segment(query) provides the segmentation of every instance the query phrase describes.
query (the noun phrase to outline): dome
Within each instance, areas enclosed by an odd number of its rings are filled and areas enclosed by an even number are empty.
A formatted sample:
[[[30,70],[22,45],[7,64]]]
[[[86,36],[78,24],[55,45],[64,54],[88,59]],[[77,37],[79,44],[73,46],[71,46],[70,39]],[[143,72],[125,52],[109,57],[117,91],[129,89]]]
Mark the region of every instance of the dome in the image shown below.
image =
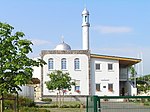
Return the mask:
[[[85,7],[82,13],[82,15],[86,14],[89,15],[89,12]]]
[[[64,42],[62,43],[60,43],[60,44],[56,46],[54,50],[71,50],[71,47],[67,44]]]

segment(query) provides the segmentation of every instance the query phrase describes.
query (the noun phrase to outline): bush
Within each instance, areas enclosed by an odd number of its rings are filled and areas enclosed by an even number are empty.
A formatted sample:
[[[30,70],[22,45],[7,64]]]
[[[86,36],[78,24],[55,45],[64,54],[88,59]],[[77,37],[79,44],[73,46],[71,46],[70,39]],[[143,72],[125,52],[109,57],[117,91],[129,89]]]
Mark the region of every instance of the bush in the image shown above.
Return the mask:
[[[20,108],[19,111],[20,112],[51,112],[49,110],[36,108],[32,107],[22,107],[24,108]],[[13,112],[15,110],[12,110],[8,109],[10,110],[5,110],[5,112]]]
[[[35,106],[35,105],[34,101],[28,98],[21,96],[19,98],[19,106],[22,106],[20,107],[25,106],[31,107]]]
[[[144,102],[145,107],[146,106],[150,106],[150,102]]]
[[[22,107],[26,106],[31,107],[35,106],[35,105],[34,101],[30,99],[25,97],[19,96],[18,103],[20,104],[17,106]],[[7,100],[4,100],[4,102],[5,108],[10,109],[14,109],[14,105],[15,101],[13,100],[9,100],[10,99],[13,99],[17,97],[11,94],[6,94],[8,95],[4,95],[4,98],[8,98],[9,99]]]
[[[51,103],[52,101],[52,99],[50,98],[44,98],[46,99],[42,99],[42,101]]]
[[[67,105],[63,105],[59,108],[69,108],[69,106]]]

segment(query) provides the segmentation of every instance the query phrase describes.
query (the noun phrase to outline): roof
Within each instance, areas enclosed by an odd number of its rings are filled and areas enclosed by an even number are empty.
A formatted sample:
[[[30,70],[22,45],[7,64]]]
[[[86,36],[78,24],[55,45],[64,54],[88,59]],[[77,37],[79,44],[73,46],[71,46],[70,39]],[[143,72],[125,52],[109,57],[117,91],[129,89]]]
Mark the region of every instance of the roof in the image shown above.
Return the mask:
[[[94,58],[107,59],[114,60],[118,60],[120,65],[123,66],[130,66],[140,62],[141,60],[142,59],[130,58],[125,57],[113,56],[104,55],[94,54],[89,55],[92,57],[90,58]]]
[[[64,42],[60,43],[60,44],[56,46],[54,50],[71,50],[71,47],[67,44]]]
[[[85,7],[82,13],[82,15],[87,14],[85,15],[89,15],[89,12]]]

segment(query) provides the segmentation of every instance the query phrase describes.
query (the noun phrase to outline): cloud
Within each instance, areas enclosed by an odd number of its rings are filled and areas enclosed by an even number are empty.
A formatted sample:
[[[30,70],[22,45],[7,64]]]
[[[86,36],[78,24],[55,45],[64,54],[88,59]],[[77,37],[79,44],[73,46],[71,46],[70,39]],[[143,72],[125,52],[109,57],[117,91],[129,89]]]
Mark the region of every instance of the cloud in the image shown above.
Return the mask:
[[[100,26],[102,25],[93,27],[94,30],[97,31],[101,33],[107,34],[108,33],[128,33],[133,31],[133,29],[129,27],[123,26]]]
[[[31,41],[32,41],[34,45],[41,45],[50,44],[50,42],[46,40],[38,39],[31,39]]]

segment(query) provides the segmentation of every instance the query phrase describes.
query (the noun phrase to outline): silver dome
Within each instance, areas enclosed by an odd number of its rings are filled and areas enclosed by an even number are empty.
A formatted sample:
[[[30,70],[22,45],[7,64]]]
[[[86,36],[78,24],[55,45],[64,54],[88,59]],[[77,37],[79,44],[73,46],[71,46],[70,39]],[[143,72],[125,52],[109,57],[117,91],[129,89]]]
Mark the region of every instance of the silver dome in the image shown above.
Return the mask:
[[[71,47],[67,44],[64,42],[62,43],[60,43],[60,44],[56,46],[54,50],[71,50]]]

